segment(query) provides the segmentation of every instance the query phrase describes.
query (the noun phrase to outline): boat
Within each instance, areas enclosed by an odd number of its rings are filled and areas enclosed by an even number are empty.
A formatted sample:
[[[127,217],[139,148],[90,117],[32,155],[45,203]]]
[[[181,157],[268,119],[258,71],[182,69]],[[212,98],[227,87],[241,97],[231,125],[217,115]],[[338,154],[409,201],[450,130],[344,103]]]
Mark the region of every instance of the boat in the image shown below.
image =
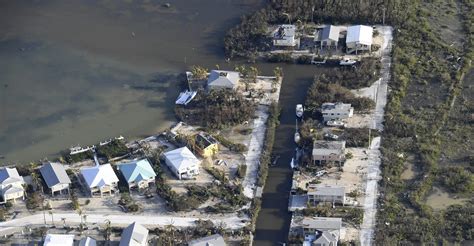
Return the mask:
[[[297,104],[296,107],[296,115],[299,119],[300,118],[303,116],[304,110],[303,105],[301,104]]]
[[[296,120],[296,131],[294,137],[295,144],[296,142],[297,144],[300,140],[301,138],[299,131],[298,133],[298,120]]]
[[[345,58],[339,62],[339,65],[344,66],[350,66],[354,65],[357,61],[347,58]]]
[[[290,166],[292,169],[295,168],[294,158],[292,158],[290,164]]]
[[[178,97],[175,103],[179,105],[186,105],[193,100],[197,93],[197,91],[192,91],[186,90],[188,91],[181,92]]]

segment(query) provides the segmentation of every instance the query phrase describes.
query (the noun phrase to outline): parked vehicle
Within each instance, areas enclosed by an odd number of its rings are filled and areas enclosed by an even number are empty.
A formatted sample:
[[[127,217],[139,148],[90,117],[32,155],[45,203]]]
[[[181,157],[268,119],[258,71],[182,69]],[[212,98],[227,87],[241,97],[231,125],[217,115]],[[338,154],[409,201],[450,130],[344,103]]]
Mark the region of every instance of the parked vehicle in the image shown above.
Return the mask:
[[[338,135],[330,133],[325,133],[324,136],[324,138],[333,140],[337,140],[339,137]]]
[[[342,127],[342,128],[346,126],[347,125],[343,122],[338,120],[330,120],[332,121],[327,121],[326,124],[327,126],[336,127]]]

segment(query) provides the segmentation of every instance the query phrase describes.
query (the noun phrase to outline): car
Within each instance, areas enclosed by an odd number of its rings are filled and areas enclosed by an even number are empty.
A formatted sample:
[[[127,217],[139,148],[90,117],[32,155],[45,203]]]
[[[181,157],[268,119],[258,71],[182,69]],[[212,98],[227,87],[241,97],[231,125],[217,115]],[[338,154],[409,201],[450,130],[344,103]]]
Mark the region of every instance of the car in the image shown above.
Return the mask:
[[[330,133],[325,133],[324,136],[324,138],[333,140],[337,140],[339,137],[338,135]]]
[[[347,125],[344,122],[336,120],[329,120],[331,121],[327,121],[326,124],[327,126],[338,127],[344,127]]]

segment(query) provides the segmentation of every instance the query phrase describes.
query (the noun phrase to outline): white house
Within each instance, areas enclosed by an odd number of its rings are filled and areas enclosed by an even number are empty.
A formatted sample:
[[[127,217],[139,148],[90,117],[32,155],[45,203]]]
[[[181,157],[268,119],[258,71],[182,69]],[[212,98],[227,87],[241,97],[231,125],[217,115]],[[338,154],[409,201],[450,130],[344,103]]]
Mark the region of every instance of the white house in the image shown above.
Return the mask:
[[[349,118],[353,116],[354,108],[350,105],[352,104],[346,104],[338,102],[336,103],[323,103],[321,107],[321,112],[323,116],[324,121],[337,120],[341,120]]]
[[[148,229],[147,229],[141,225],[134,222],[124,229],[122,233],[120,242],[119,246],[144,246],[148,245],[148,233],[149,233]]]
[[[312,158],[313,164],[324,164],[330,162],[339,163],[339,164],[345,161],[345,147],[346,141],[335,141],[315,140],[313,143]]]
[[[320,46],[321,48],[326,47],[333,47],[337,48],[338,46],[339,37],[340,33],[340,29],[338,26],[328,25],[327,25],[320,31],[315,31],[319,33],[319,35],[315,35],[315,39],[319,39],[315,41],[320,41]]]
[[[47,234],[44,241],[44,246],[73,246],[74,244],[74,235],[60,234]]]
[[[106,164],[102,165],[98,165],[91,167],[81,169],[81,173],[84,180],[89,191],[91,196],[99,194],[101,196],[104,194],[118,193],[118,182],[119,180],[115,173],[110,164]]]
[[[320,217],[304,217],[302,223],[303,234],[306,242],[312,245],[327,246],[337,246],[337,243],[341,234],[342,222],[342,218]]]
[[[347,53],[351,53],[355,51],[357,55],[358,50],[359,51],[370,51],[371,49],[372,44],[373,40],[373,28],[369,26],[361,25],[355,25],[357,26],[352,26],[348,27],[347,32],[346,41]]]
[[[23,185],[25,184],[23,177],[20,176],[16,168],[2,167],[4,168],[0,168],[0,194],[4,201],[11,201],[15,202],[19,198],[24,199],[24,189]]]
[[[283,47],[294,47],[298,45],[299,41],[295,36],[296,36],[296,26],[294,25],[282,24],[284,25],[279,25],[272,33],[273,40],[273,44],[274,46]]]
[[[140,189],[148,188],[151,184],[155,182],[156,174],[147,159],[141,159],[143,160],[138,160],[127,163],[117,165],[119,171],[120,171],[127,182],[130,189],[136,187]]]
[[[43,165],[40,169],[40,172],[44,180],[48,187],[51,191],[51,195],[54,195],[58,190],[60,195],[64,189],[69,194],[69,186],[71,182],[67,174],[63,165],[59,163],[49,162]]]
[[[194,176],[199,174],[199,170],[200,162],[192,152],[186,147],[183,147],[164,153],[166,163],[171,170],[179,179],[186,178],[190,178]]]
[[[231,89],[236,89],[240,80],[240,76],[238,72],[232,71],[216,70],[212,70],[209,75],[207,82],[208,89],[210,90]]]
[[[308,202],[309,202],[314,205],[321,202],[327,202],[335,204],[335,203],[344,205],[345,201],[345,189],[344,187],[334,186],[329,186],[314,184],[310,184],[312,185],[309,185],[307,194],[308,196]]]

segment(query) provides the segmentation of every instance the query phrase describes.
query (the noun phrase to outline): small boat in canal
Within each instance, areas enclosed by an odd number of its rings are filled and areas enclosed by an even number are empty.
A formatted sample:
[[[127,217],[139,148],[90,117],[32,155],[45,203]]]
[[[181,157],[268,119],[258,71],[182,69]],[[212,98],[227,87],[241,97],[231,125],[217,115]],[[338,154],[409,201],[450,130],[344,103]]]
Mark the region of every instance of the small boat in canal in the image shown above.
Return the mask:
[[[299,119],[300,118],[303,116],[304,110],[303,105],[301,104],[297,104],[296,107],[296,115]]]
[[[298,120],[296,120],[296,131],[294,137],[294,139],[295,143],[299,143],[299,142],[301,138],[300,133],[298,131]]]

